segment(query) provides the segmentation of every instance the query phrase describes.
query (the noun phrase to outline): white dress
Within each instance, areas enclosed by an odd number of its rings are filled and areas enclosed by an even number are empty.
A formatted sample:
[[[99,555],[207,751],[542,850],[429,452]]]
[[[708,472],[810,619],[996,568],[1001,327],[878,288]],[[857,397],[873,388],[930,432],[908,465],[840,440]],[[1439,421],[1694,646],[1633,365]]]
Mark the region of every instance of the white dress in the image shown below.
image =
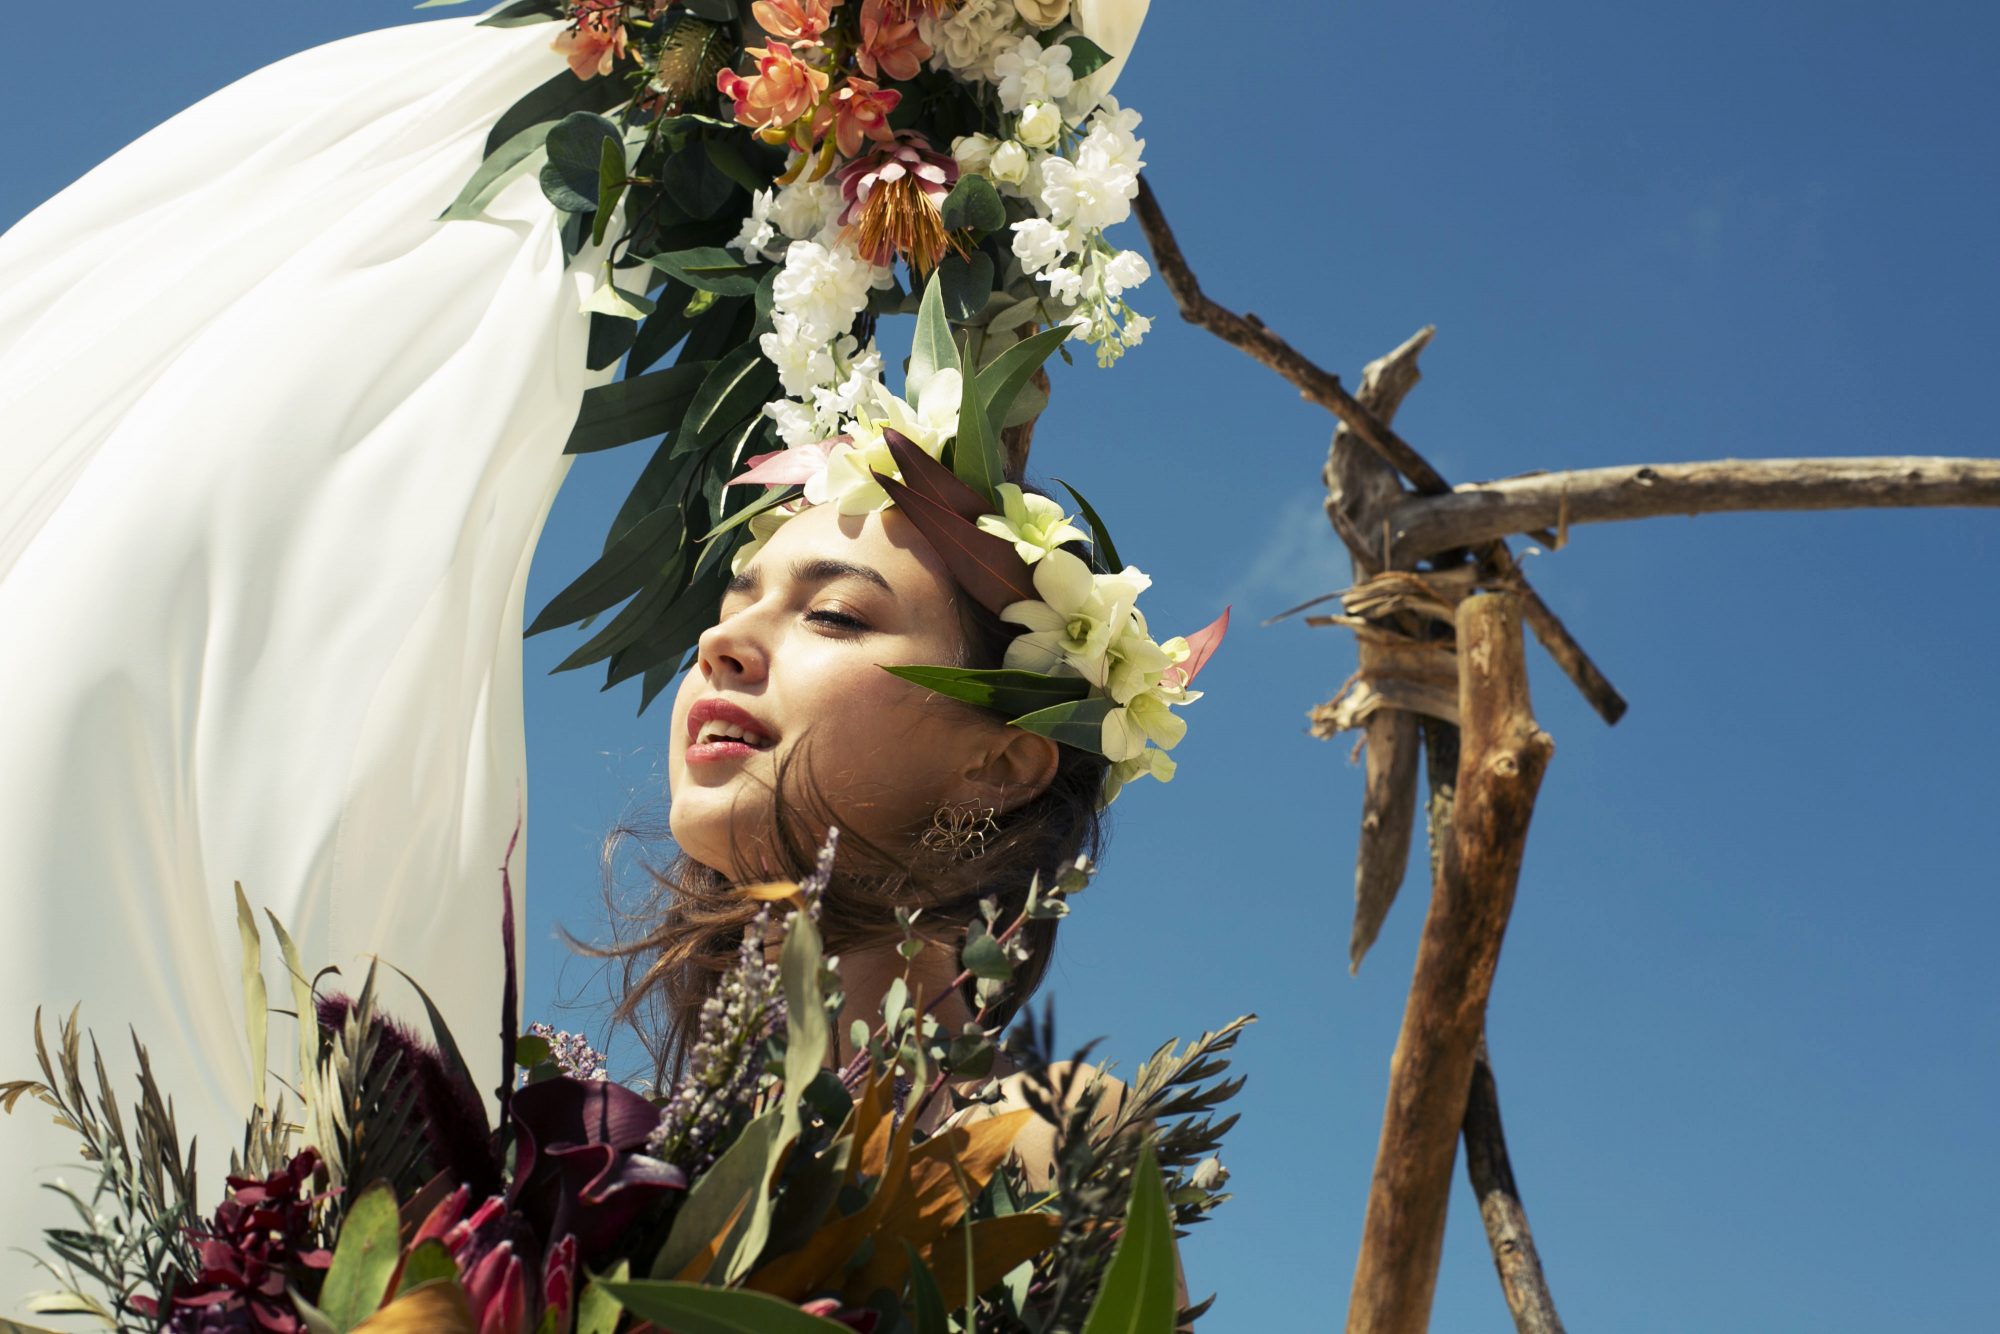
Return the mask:
[[[425,982],[478,1070],[498,1076],[500,862],[525,800],[520,631],[528,558],[569,460],[560,452],[584,391],[590,256],[565,266],[553,213],[531,173],[511,184],[481,221],[435,221],[479,162],[488,129],[518,97],[563,69],[547,25],[498,30],[452,19],[370,33],[262,69],[153,130],[0,237],[0,1010],[0,1079],[35,1075],[29,1025],[38,1005],[49,1028],[79,1000],[125,1095],[134,1025],[188,1135],[199,1135],[204,1206],[213,1206],[250,1097],[232,882],[288,924],[309,967],[336,961],[358,987],[360,955],[376,951]],[[32,1180],[84,1180],[71,1138],[27,1100],[0,1122],[0,1248],[32,1246],[63,1207]],[[0,1312],[44,1281],[17,1252],[0,1249]],[[273,1072],[288,1071],[289,1021],[272,1022]],[[290,1004],[267,930],[267,974],[274,1004]],[[516,896],[524,890],[525,841],[511,861]]]

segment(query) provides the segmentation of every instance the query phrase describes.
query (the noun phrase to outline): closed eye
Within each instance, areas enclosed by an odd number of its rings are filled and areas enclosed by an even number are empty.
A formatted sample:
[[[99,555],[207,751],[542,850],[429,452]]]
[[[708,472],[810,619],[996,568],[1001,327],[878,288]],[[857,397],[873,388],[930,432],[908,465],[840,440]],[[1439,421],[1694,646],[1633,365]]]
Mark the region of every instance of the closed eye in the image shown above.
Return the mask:
[[[807,612],[806,620],[850,631],[862,631],[869,628],[867,623],[856,617],[843,612],[827,609],[818,609]]]

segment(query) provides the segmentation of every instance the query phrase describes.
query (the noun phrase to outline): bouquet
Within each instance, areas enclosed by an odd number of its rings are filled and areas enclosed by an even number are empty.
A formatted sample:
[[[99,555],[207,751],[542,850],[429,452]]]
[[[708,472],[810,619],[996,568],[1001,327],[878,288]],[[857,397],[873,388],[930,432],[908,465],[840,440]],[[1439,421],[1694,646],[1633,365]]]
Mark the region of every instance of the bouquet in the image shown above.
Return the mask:
[[[835,961],[824,956],[814,919],[832,863],[832,837],[813,877],[749,890],[766,905],[703,1013],[698,1040],[674,1086],[646,1094],[613,1081],[584,1040],[537,1025],[516,1034],[511,887],[502,873],[506,974],[497,1124],[490,1123],[474,1070],[422,990],[429,1036],[379,1011],[374,965],[354,997],[322,988],[335,970],[307,974],[285,929],[270,916],[299,1023],[295,1101],[258,1099],[217,1200],[199,1189],[193,1143],[182,1149],[171,1108],[137,1043],[139,1096],[126,1120],[93,1039],[87,1076],[76,1013],[61,1023],[53,1056],[36,1028],[43,1079],[0,1084],[0,1106],[39,1099],[78,1135],[95,1184],[53,1186],[76,1208],[76,1226],[48,1231],[43,1266],[59,1283],[32,1308],[123,1331],[438,1332],[470,1334],[611,1334],[618,1330],[807,1331],[1173,1331],[1201,1313],[1178,1309],[1172,1237],[1226,1199],[1217,1148],[1235,1118],[1214,1115],[1243,1083],[1223,1076],[1244,1017],[1187,1045],[1166,1043],[1124,1088],[1082,1065],[1052,1062],[1049,1024],[1028,1017],[1009,1041],[1024,1107],[994,1113],[1002,1082],[989,1077],[1001,1042],[986,1015],[1007,987],[1026,922],[1063,916],[1090,873],[1082,861],[1031,894],[1010,922],[991,910],[965,941],[959,986],[973,986],[982,1008],[963,1032],[945,1033],[906,985],[891,985],[878,1020],[852,1022],[853,1059],[834,1065],[833,1026],[842,1006]],[[250,1055],[264,1089],[269,1015],[259,925],[237,886]],[[1010,1152],[1033,1125],[1054,1147],[1039,1180]],[[941,1099],[957,1104],[951,1117],[923,1133]],[[911,916],[905,957],[921,952]]]

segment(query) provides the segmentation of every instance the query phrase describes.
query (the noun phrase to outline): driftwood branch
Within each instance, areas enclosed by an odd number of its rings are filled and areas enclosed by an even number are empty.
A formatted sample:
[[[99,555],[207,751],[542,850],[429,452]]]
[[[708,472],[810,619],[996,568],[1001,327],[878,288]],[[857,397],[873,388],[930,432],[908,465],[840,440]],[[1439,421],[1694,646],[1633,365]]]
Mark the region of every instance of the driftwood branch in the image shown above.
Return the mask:
[[[1483,1038],[1479,1045],[1462,1126],[1468,1174],[1476,1196],[1501,1285],[1518,1334],[1564,1334],[1564,1328],[1555,1309],[1513,1173],[1502,1126],[1496,1085]]]
[[[1427,1325],[1443,1238],[1451,1175],[1497,960],[1518,882],[1533,804],[1554,746],[1532,717],[1517,596],[1498,592],[1470,597],[1458,608],[1457,631],[1461,668],[1461,753],[1449,848],[1429,906],[1396,1050],[1347,1321],[1348,1334],[1422,1334]]]
[[[1364,725],[1366,780],[1354,876],[1355,907],[1350,940],[1350,969],[1355,972],[1379,932],[1406,875],[1414,825],[1420,752],[1418,716],[1402,709],[1386,708],[1372,715]],[[1344,422],[1335,429],[1324,474],[1327,515],[1350,552],[1357,586],[1382,570],[1365,555],[1370,541],[1360,529],[1406,494],[1393,468],[1358,439]],[[1381,420],[1389,420],[1422,376],[1416,361],[1435,331],[1427,326],[1386,356],[1365,367],[1358,399]]]
[[[1854,457],[1715,461],[1542,473],[1459,487],[1452,494],[1398,499],[1385,514],[1394,557],[1413,561],[1436,551],[1480,545],[1510,534],[1553,528],[1561,542],[1575,525],[1661,516],[1750,511],[1809,511],[1868,508],[2000,506],[2000,459],[1928,457]]]

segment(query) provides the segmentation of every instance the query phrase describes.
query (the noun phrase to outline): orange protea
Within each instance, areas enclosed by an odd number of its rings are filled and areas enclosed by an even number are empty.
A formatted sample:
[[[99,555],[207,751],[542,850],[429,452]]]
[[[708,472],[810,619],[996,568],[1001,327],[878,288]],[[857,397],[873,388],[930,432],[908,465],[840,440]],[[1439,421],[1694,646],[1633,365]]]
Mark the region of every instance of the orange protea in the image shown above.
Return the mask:
[[[855,58],[865,74],[874,79],[884,78],[907,81],[916,77],[924,59],[932,55],[932,49],[922,40],[907,3],[897,3],[893,0],[863,0],[860,16],[860,42]]]
[[[838,219],[853,238],[858,252],[873,264],[886,265],[900,254],[919,275],[934,269],[947,250],[964,250],[961,244],[947,232],[942,222],[941,203],[956,182],[959,173],[955,160],[932,149],[916,131],[897,132],[891,145],[848,164],[837,175],[846,205]]]
[[[623,20],[624,0],[572,0],[570,25],[551,43],[551,49],[565,57],[574,76],[583,80],[611,74],[616,62],[627,52],[627,35]]]
[[[872,81],[852,75],[817,110],[813,131],[815,137],[825,135],[830,127],[840,153],[850,158],[859,156],[864,138],[892,144],[896,135],[888,124],[887,116],[900,102],[902,93],[893,89],[882,89]]]
[[[829,74],[805,62],[787,42],[772,40],[767,48],[751,48],[747,53],[756,59],[757,71],[748,78],[726,68],[717,75],[717,88],[734,102],[735,120],[753,128],[770,143],[790,138],[800,149],[810,148],[809,121],[830,83]]]
[[[831,10],[838,7],[842,0],[755,0],[750,8],[755,21],[769,35],[789,42],[818,43],[830,22]]]

